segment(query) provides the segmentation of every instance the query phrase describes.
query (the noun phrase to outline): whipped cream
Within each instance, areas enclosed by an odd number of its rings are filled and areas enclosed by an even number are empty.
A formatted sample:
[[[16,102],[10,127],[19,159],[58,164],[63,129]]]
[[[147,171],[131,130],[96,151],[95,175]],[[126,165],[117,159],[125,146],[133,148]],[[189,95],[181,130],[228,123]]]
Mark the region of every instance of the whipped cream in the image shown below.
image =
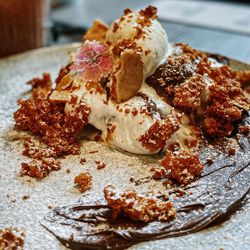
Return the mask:
[[[84,82],[80,79],[74,78],[73,86],[80,89],[75,90],[72,94],[78,96],[78,103],[82,102],[92,109],[88,117],[88,122],[102,132],[102,140],[112,147],[116,148],[120,148],[129,152],[139,154],[153,154],[159,151],[151,152],[142,146],[142,144],[138,140],[142,135],[146,133],[151,126],[157,121],[162,121],[161,115],[164,111],[164,114],[170,114],[172,107],[159,98],[154,89],[144,83],[140,92],[146,94],[156,105],[159,111],[154,112],[150,115],[140,111],[146,110],[148,106],[147,102],[139,96],[134,96],[127,101],[120,104],[115,103],[111,99],[107,100],[106,92],[102,94],[98,92],[88,90]],[[65,113],[74,112],[74,105],[67,103],[65,109]],[[134,111],[137,110],[137,114],[133,115],[132,111]],[[129,113],[125,113],[129,110]],[[113,133],[110,133],[111,129]]]
[[[159,22],[155,19],[150,19],[150,25],[141,27],[138,23],[138,18],[144,18],[138,12],[135,12],[122,16],[122,18],[115,20],[109,28],[106,34],[106,40],[110,42],[113,45],[124,39],[132,39],[137,45],[137,46],[142,48],[141,58],[144,65],[144,74],[145,78],[152,74],[159,65],[165,61],[167,57],[171,52],[171,46],[168,41],[168,38],[166,33]],[[133,38],[136,36],[137,28],[142,30],[143,36],[137,39]],[[116,25],[119,29],[114,29]]]

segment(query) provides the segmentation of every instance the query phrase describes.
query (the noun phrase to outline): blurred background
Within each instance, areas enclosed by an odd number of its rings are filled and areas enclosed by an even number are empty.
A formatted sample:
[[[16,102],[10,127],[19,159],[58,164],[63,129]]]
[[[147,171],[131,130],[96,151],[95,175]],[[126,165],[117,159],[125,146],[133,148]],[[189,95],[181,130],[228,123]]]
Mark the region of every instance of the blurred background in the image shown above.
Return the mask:
[[[195,0],[21,0],[0,0],[0,37],[1,41],[0,52],[1,57],[36,48],[81,41],[83,33],[90,27],[94,19],[98,18],[109,24],[123,13],[123,9],[128,8],[136,10],[143,8],[150,4],[158,7],[158,16],[160,21],[167,32],[170,41],[187,43],[196,48],[210,52],[223,54],[250,63],[250,5],[249,1]]]

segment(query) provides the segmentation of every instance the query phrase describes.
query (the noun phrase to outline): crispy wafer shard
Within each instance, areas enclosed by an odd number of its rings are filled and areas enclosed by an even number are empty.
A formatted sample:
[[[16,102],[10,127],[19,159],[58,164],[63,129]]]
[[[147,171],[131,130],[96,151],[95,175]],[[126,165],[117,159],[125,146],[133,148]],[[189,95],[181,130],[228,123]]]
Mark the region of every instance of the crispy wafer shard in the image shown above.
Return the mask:
[[[69,88],[73,82],[73,79],[71,75],[69,74],[67,74],[64,76],[63,77],[57,85],[56,88],[56,90],[61,91],[59,90],[64,90]]]
[[[69,92],[70,91],[60,91],[54,90],[51,94],[49,98],[51,101],[60,102],[69,102],[71,98],[71,96]]]
[[[112,99],[119,103],[123,102],[136,95],[138,91],[141,87],[143,80],[143,63],[141,60],[140,54],[132,50],[124,50],[121,54],[120,61],[119,65],[115,73],[113,74],[112,78],[111,95]]]
[[[104,23],[98,19],[94,21],[91,27],[86,33],[83,37],[83,41],[89,40],[90,41],[94,40],[99,41],[101,42],[105,40],[106,32],[108,30],[108,26]]]

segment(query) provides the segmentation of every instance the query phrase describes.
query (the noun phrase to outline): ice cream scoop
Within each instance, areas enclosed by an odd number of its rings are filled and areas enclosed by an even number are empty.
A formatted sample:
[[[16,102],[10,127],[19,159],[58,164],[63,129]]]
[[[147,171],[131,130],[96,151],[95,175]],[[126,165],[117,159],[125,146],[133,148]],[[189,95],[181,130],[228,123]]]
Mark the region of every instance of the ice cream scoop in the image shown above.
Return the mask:
[[[171,46],[168,41],[168,38],[166,33],[159,22],[154,18],[149,18],[144,15],[140,12],[130,12],[132,13],[127,13],[118,19],[114,21],[107,31],[106,36],[106,40],[114,46],[119,42],[125,39],[130,39],[135,42],[138,47],[142,49],[141,56],[142,61],[144,64],[144,77],[146,77],[153,73],[158,66],[164,61],[165,61],[168,55],[171,51]]]

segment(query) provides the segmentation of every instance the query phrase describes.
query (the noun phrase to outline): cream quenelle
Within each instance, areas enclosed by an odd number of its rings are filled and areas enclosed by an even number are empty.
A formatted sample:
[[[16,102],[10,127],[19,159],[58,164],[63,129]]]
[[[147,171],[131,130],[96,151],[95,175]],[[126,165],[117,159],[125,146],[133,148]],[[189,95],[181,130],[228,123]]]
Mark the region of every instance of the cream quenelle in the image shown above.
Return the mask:
[[[166,60],[167,56],[171,54],[171,46],[168,40],[167,34],[159,22],[155,19],[150,20],[150,25],[140,25],[142,16],[139,12],[134,12],[123,16],[113,22],[107,31],[106,36],[106,40],[113,45],[124,39],[130,39],[134,41],[137,45],[137,46],[142,48],[141,58],[144,65],[144,76],[146,77],[152,74],[159,65]],[[137,33],[139,29],[144,35],[137,37]],[[114,27],[118,27],[117,29]]]

